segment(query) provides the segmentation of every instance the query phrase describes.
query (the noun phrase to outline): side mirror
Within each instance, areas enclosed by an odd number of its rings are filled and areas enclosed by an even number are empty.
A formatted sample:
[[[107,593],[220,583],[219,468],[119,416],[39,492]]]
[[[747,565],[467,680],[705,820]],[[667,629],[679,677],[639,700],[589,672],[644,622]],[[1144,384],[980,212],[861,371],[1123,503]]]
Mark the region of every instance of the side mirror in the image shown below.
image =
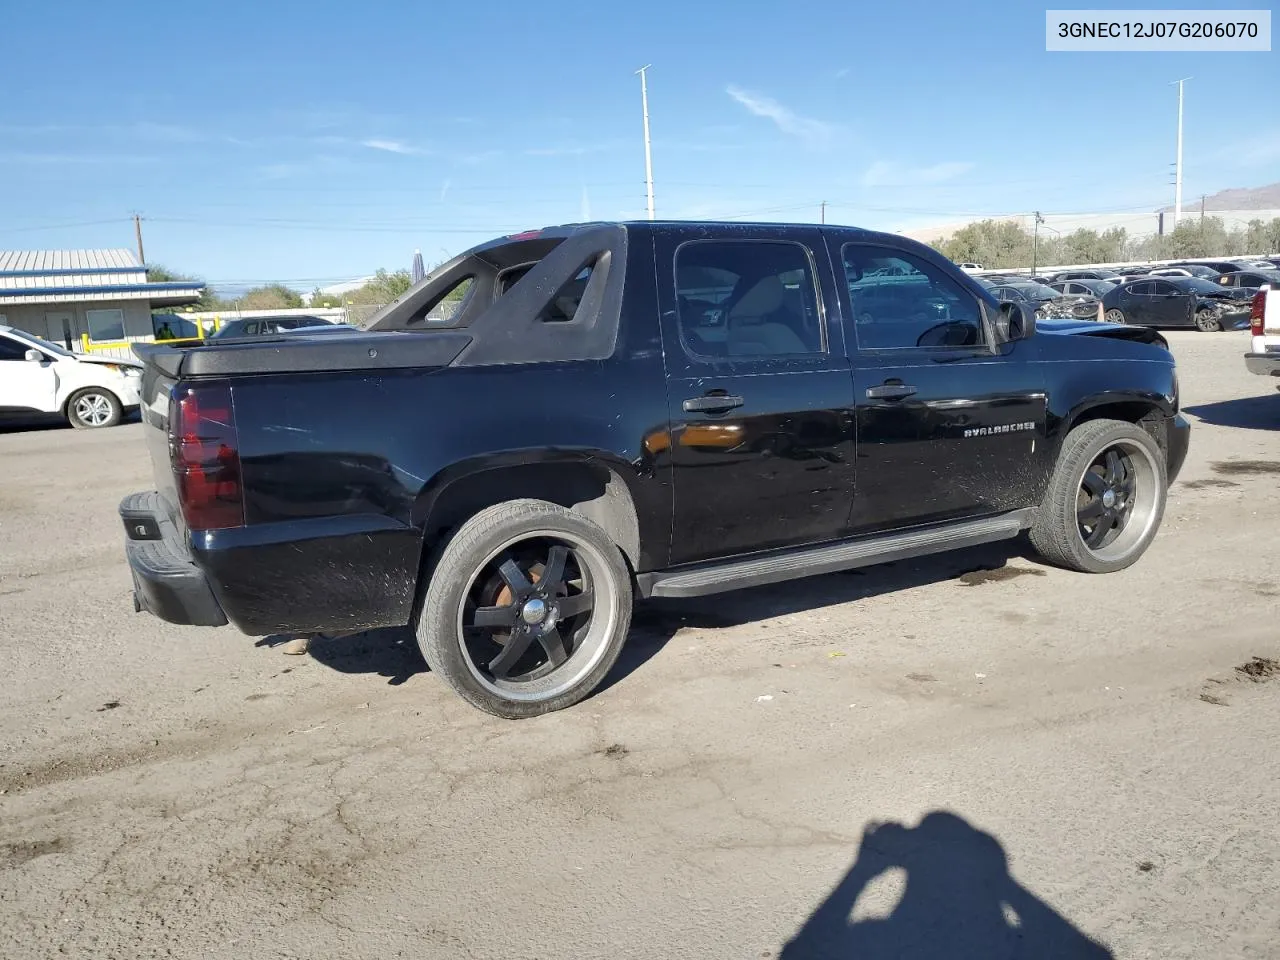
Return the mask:
[[[1022,304],[1010,302],[1002,302],[996,321],[998,340],[1003,343],[1028,339],[1034,335],[1036,323],[1034,314],[1025,308]]]
[[[35,362],[39,363],[44,362],[47,358],[41,351],[34,349],[25,350],[24,359],[29,362]]]

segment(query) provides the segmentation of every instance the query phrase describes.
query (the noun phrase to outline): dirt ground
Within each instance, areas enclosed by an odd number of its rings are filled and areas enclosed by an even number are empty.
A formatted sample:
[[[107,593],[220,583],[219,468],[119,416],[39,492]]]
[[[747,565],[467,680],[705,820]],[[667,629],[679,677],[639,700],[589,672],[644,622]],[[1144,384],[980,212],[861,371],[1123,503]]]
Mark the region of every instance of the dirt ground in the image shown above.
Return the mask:
[[[132,612],[115,503],[150,480],[138,424],[101,432],[4,429],[0,444],[0,955],[8,960],[50,957],[636,958],[1093,957],[1280,957],[1280,676],[1280,495],[1280,392],[1243,369],[1244,333],[1171,335],[1193,430],[1191,453],[1154,547],[1134,569],[1097,578],[1042,567],[1013,545],[641,610],[623,666],[608,688],[577,708],[532,722],[502,722],[468,708],[429,674],[403,630],[321,643],[301,658],[232,631],[177,628]]]

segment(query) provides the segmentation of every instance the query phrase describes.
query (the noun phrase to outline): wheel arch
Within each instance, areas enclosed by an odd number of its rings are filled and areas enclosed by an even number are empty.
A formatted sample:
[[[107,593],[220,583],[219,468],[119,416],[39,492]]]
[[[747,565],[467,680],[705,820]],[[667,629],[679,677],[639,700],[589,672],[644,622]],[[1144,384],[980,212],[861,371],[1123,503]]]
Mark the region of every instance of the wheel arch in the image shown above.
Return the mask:
[[[513,499],[537,499],[561,505],[600,526],[624,555],[633,572],[640,564],[642,543],[635,499],[625,479],[625,465],[613,464],[604,456],[583,453],[567,455],[552,455],[531,459],[522,454],[494,455],[475,459],[447,469],[430,483],[413,508],[413,524],[423,531],[424,555],[430,552],[451,532],[480,510]]]
[[[1165,421],[1176,413],[1175,407],[1163,396],[1151,394],[1109,394],[1089,398],[1076,406],[1068,416],[1064,435],[1084,423],[1101,419],[1112,419],[1135,424],[1152,436],[1160,446],[1163,453],[1168,456],[1168,440]]]

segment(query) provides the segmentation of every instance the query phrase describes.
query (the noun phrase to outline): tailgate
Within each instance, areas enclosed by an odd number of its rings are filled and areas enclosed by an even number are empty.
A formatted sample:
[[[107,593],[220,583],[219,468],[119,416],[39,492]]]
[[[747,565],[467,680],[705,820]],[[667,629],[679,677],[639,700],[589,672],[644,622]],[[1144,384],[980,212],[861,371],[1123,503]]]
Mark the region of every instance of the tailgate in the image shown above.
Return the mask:
[[[177,348],[136,345],[134,351],[145,364],[140,391],[140,410],[146,446],[151,459],[155,490],[159,493],[164,510],[184,539],[187,533],[178,503],[175,478],[172,470],[169,431],[169,405],[171,392],[177,378],[169,370],[176,371],[182,352]]]

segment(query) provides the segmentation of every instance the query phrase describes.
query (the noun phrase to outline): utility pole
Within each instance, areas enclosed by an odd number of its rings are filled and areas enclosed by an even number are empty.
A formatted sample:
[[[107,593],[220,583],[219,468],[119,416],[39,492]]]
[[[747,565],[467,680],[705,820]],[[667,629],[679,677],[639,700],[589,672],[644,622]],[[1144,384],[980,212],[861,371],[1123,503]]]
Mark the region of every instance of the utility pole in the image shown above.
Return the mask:
[[[1202,225],[1205,217],[1205,207],[1207,195],[1202,195],[1201,199],[1200,210],[1200,221]]]
[[[646,72],[652,65],[646,65],[635,72],[640,76],[641,82],[645,157],[648,217],[651,221],[655,219],[654,192],[652,168],[649,114],[647,96],[647,87]]]
[[[133,216],[137,251],[139,263],[145,267],[146,263],[144,254],[140,215],[135,213]]]
[[[1188,77],[1175,81],[1178,87],[1178,114],[1175,185],[1174,224],[1175,229],[1180,221],[1182,213],[1183,159],[1183,84],[1193,77]]]
[[[1033,276],[1037,273],[1038,259],[1038,230],[1040,225],[1044,222],[1044,218],[1039,210],[1033,212],[1034,219],[1033,234],[1033,260],[1031,272]]]
[[[825,211],[827,204],[825,200],[820,203],[820,223],[825,225]]]

